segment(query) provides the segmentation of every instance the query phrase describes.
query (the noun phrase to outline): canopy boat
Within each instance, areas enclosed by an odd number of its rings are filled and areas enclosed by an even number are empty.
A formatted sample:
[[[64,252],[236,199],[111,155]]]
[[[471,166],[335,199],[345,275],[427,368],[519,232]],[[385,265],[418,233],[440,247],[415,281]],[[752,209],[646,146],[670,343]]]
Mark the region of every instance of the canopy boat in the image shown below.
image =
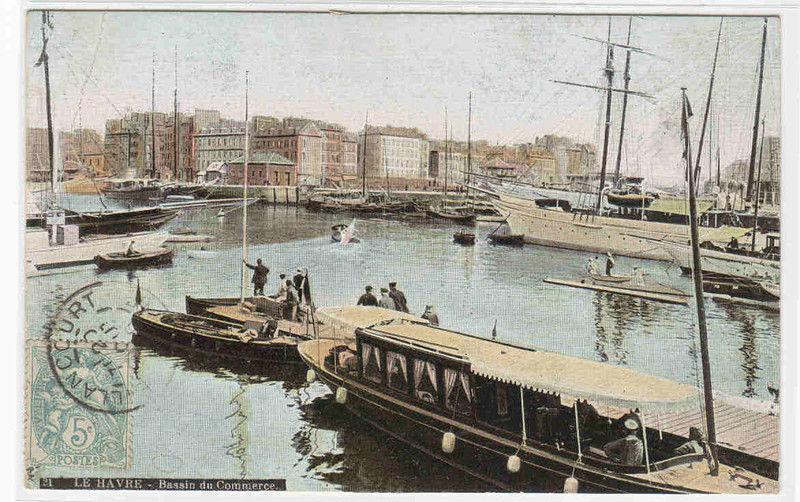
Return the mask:
[[[623,207],[633,207],[637,208],[648,207],[656,198],[654,195],[645,193],[621,192],[617,191],[610,191],[606,193],[607,202],[613,205]]]
[[[102,270],[113,269],[134,269],[148,267],[154,267],[166,265],[172,263],[172,259],[174,254],[173,250],[166,247],[161,247],[153,249],[143,249],[139,251],[126,252],[116,252],[105,254],[95,255],[94,261],[98,268]]]
[[[742,299],[756,302],[777,303],[780,301],[780,288],[778,284],[722,274],[703,271],[702,276],[703,286],[703,290],[706,294],[723,296],[735,299]]]
[[[488,236],[489,241],[494,244],[520,246],[524,244],[524,234],[510,234],[493,233]]]
[[[336,401],[373,427],[433,457],[497,487],[512,491],[526,491],[544,471],[549,480],[563,484],[565,491],[689,493],[777,493],[778,483],[763,476],[723,465],[723,475],[711,477],[704,453],[678,454],[674,452],[687,438],[652,428],[655,413],[680,412],[698,403],[698,392],[696,388],[612,365],[514,346],[419,323],[401,321],[356,330],[356,341],[318,339],[299,343],[299,355],[309,367],[308,381],[318,379],[335,393]],[[644,431],[642,460],[623,464],[608,457],[603,448],[607,441],[619,437],[619,422],[611,420],[626,412],[619,420],[633,417]],[[615,410],[604,418],[598,410]],[[640,406],[642,412],[627,411]]]
[[[162,200],[165,194],[165,187],[158,179],[140,178],[131,178],[129,179],[112,179],[108,180],[105,186],[101,188],[101,192],[105,195],[112,198],[133,201],[141,201]]]
[[[332,233],[331,238],[333,242],[350,243],[357,243],[361,241],[356,237],[354,237],[355,231],[355,221],[349,225],[343,224],[332,225],[331,229]]]
[[[454,242],[463,245],[475,245],[475,234],[467,232],[462,230],[453,234],[453,238]]]
[[[244,325],[203,317],[173,312],[146,309],[133,313],[132,324],[137,333],[155,344],[189,347],[199,352],[217,356],[247,360],[285,361],[297,360],[297,350],[298,338],[294,336],[285,336],[277,333],[277,322],[265,323],[255,323]]]

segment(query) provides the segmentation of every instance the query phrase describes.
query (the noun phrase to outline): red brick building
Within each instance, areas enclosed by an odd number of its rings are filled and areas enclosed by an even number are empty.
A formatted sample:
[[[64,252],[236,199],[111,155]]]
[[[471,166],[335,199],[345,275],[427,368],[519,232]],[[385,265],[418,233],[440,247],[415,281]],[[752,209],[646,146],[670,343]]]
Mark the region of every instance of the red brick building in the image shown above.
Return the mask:
[[[295,163],[283,156],[274,152],[256,152],[251,155],[248,164],[248,184],[254,186],[292,186],[297,185],[297,167]],[[227,183],[233,185],[244,185],[244,155],[233,161],[227,163]]]

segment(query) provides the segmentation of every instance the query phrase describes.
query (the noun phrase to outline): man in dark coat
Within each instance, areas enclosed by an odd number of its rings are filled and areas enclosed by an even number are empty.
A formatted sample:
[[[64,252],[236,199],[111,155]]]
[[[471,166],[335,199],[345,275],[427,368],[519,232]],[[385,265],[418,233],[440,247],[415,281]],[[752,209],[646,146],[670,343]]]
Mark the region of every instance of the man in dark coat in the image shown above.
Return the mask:
[[[396,282],[389,282],[389,297],[394,300],[396,310],[408,313],[409,311],[406,298],[403,292],[396,288]]]
[[[365,286],[365,293],[360,296],[358,300],[357,305],[362,306],[378,306],[378,302],[377,298],[373,295],[372,290],[372,286]]]
[[[251,282],[254,284],[254,296],[264,295],[264,287],[267,281],[269,270],[266,266],[264,266],[261,259],[257,259],[256,265],[252,265],[243,260],[244,264],[254,272]]]
[[[293,283],[298,296],[299,301],[304,304],[310,304],[310,286],[306,272],[299,267],[293,277]]]

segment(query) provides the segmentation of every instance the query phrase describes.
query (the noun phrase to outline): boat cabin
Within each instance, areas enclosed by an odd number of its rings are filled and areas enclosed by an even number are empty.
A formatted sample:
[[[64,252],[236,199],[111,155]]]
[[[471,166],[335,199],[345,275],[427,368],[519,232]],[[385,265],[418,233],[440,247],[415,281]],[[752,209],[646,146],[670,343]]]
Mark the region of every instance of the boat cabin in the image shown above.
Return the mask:
[[[378,394],[393,397],[408,407],[422,410],[430,416],[448,418],[481,430],[496,440],[512,441],[526,447],[623,473],[645,473],[679,464],[704,460],[703,452],[695,450],[682,454],[687,438],[669,434],[652,427],[659,411],[684,409],[697,404],[698,389],[616,366],[519,347],[416,322],[397,321],[356,331],[356,346],[335,346],[325,360],[326,367],[371,389]],[[641,448],[637,461],[624,461],[608,458],[608,444],[631,434],[623,425],[631,419],[639,426],[635,433]]]

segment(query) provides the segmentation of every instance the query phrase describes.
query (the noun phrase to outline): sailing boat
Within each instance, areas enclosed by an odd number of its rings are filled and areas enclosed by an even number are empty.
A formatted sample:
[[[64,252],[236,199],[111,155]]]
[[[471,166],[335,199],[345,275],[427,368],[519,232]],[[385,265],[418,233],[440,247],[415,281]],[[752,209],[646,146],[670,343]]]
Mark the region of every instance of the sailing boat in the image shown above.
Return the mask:
[[[116,253],[125,251],[133,240],[139,248],[148,248],[161,246],[169,236],[165,233],[145,232],[135,232],[135,226],[131,224],[124,236],[88,237],[80,231],[90,226],[86,224],[93,219],[98,220],[94,229],[119,229],[131,215],[116,214],[99,216],[95,214],[67,211],[55,204],[55,198],[58,178],[54,164],[52,111],[50,101],[49,56],[47,52],[48,31],[53,29],[51,14],[43,10],[41,31],[42,37],[42,52],[35,66],[43,66],[46,95],[46,105],[48,129],[48,157],[50,172],[50,206],[45,213],[27,215],[25,241],[25,264],[26,276],[40,275],[42,270],[67,267],[93,263],[94,257],[100,254]],[[150,220],[153,214],[145,214],[140,222]]]

